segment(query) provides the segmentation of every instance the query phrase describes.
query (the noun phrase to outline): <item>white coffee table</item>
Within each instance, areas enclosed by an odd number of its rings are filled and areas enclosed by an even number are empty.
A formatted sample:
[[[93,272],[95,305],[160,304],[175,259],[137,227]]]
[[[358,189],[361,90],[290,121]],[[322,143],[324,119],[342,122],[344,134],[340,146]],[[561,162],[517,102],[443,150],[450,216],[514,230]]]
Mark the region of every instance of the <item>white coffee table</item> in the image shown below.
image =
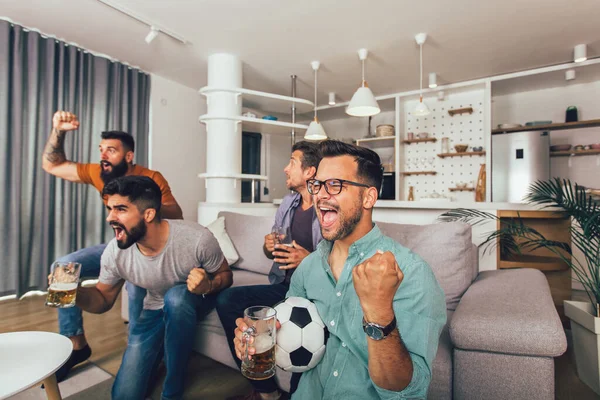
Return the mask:
[[[48,399],[55,400],[62,400],[56,379],[55,373],[68,359],[72,351],[72,343],[68,338],[55,333],[30,331],[0,334],[0,400],[9,397],[43,381]]]

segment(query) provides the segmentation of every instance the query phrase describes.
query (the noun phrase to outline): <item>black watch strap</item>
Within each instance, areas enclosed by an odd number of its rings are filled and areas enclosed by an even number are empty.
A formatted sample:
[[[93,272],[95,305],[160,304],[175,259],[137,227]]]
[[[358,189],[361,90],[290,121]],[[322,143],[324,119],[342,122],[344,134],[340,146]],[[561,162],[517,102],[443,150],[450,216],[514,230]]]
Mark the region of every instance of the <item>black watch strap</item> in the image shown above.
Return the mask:
[[[397,323],[395,315],[393,319],[387,326],[382,326],[378,324],[372,323],[367,322],[363,316],[363,329],[366,334],[370,337],[375,340],[380,340],[385,338],[388,336],[396,329]]]

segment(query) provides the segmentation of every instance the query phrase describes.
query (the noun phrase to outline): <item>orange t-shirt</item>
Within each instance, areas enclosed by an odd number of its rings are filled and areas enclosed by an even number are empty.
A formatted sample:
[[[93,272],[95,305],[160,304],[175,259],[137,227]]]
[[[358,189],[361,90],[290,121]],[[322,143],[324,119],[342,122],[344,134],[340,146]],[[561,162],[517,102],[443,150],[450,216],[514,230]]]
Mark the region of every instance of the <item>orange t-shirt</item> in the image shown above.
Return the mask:
[[[132,170],[125,175],[141,176],[145,176],[149,177],[157,183],[161,190],[162,197],[161,201],[162,205],[171,205],[177,203],[166,180],[160,173],[135,164]],[[100,176],[101,168],[100,164],[89,164],[77,163],[77,172],[80,180],[84,183],[93,185],[100,193],[103,191],[104,183]],[[106,199],[104,199],[105,205],[106,203]]]

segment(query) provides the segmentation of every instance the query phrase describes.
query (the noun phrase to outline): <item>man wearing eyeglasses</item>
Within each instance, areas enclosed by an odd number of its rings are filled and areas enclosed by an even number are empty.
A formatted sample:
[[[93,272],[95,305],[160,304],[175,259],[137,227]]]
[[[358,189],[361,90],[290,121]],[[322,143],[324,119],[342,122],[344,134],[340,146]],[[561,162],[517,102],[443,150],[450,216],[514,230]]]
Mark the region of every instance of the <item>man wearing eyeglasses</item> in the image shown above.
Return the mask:
[[[313,204],[313,197],[308,193],[306,181],[314,176],[321,159],[319,145],[313,142],[302,141],[294,144],[289,162],[284,171],[287,177],[286,186],[293,194],[285,196],[276,214],[273,230],[280,228],[281,232],[269,233],[265,236],[263,250],[266,256],[274,261],[269,276],[270,285],[260,285],[233,287],[225,290],[218,295],[216,308],[226,333],[233,357],[240,364],[236,357],[233,340],[236,319],[241,316],[247,307],[259,305],[272,306],[285,299],[285,295],[289,288],[289,281],[300,262],[311,253],[322,239],[319,224]],[[287,394],[280,392],[274,377],[263,381],[249,380],[254,390],[246,396],[239,396],[231,398],[240,400],[283,399],[287,398]],[[277,241],[283,234],[291,236],[286,245]],[[295,388],[299,375],[293,377],[292,390]]]
[[[303,373],[293,399],[384,399],[425,398],[431,378],[432,363],[436,353],[440,334],[446,320],[444,295],[430,267],[421,258],[382,233],[372,220],[372,214],[382,183],[382,168],[379,156],[371,150],[337,141],[330,140],[321,143],[322,158],[315,178],[307,181],[307,188],[312,197],[324,239],[313,253],[306,257],[294,274],[286,297],[297,296],[306,298],[314,302],[330,333],[324,357],[315,368]],[[238,358],[243,350],[242,335],[247,327],[241,318],[236,321],[235,342]],[[249,353],[254,355],[254,347],[249,347]]]

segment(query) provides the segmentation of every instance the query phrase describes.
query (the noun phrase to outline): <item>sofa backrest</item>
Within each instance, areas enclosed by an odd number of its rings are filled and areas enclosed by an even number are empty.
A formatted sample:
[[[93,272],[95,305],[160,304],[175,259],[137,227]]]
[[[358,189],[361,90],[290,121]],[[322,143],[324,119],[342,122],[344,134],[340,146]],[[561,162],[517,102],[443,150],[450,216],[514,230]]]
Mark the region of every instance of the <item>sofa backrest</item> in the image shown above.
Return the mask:
[[[422,257],[431,267],[446,296],[447,309],[455,310],[460,299],[477,275],[478,271],[478,256],[477,247],[472,244],[471,226],[460,222],[441,223],[428,225],[412,225],[376,222],[384,234],[392,238]],[[272,263],[263,253],[264,236],[271,231],[273,223],[273,217],[252,216],[223,211],[218,214],[225,217],[225,229],[239,255],[239,259],[232,267],[267,275],[270,270]]]
[[[455,310],[461,297],[476,277],[478,272],[478,255],[477,248],[472,242],[471,226],[464,223],[454,222],[425,225],[412,225],[376,222],[382,232],[420,256],[430,265],[440,285],[444,291],[448,310]]]
[[[264,255],[263,248],[265,235],[271,232],[274,221],[274,217],[270,217],[254,216],[222,211],[217,215],[225,217],[225,229],[231,240],[240,258],[232,267],[268,275],[273,262]]]

